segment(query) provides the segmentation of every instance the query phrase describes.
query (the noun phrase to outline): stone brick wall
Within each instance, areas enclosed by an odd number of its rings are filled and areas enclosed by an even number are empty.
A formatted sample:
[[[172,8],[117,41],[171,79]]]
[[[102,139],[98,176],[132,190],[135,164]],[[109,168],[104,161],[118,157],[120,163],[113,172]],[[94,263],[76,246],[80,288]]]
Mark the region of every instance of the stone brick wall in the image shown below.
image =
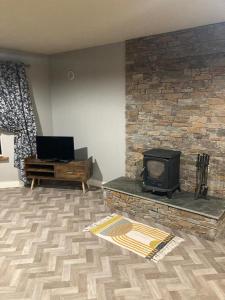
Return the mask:
[[[162,224],[170,228],[173,228],[185,231],[188,233],[195,234],[210,240],[213,240],[217,237],[224,236],[225,220],[224,214],[220,219],[216,220],[216,219],[200,215],[197,213],[187,211],[160,203],[150,199],[144,199],[140,197],[133,195],[133,196],[120,192],[106,190],[105,201],[106,205],[110,208],[112,212],[124,213],[128,213],[131,218],[135,217],[137,219],[143,220],[150,225],[157,223]]]
[[[193,190],[195,185],[195,162],[197,153],[205,152],[211,154],[211,159],[209,179],[209,188],[210,194],[225,197],[225,59],[225,23],[221,23],[182,31],[135,39],[126,42],[126,157],[126,175],[133,178],[139,176],[142,165],[142,152],[153,147],[161,147],[182,150],[181,169],[181,182],[183,190]]]

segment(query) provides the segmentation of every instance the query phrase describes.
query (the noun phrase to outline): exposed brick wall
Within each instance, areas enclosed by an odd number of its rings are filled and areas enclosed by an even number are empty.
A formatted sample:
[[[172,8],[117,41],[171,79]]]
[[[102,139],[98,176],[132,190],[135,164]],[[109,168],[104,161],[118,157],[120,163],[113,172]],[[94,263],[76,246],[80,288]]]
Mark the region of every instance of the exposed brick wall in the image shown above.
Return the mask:
[[[126,137],[127,141],[126,170],[127,176],[134,177],[138,176],[142,167],[142,152],[153,147],[161,147],[182,150],[181,168],[181,181],[183,190],[193,190],[195,185],[195,162],[197,153],[205,152],[211,154],[211,159],[209,179],[209,188],[210,194],[225,197],[225,23],[221,23],[192,29],[131,40],[126,42]]]

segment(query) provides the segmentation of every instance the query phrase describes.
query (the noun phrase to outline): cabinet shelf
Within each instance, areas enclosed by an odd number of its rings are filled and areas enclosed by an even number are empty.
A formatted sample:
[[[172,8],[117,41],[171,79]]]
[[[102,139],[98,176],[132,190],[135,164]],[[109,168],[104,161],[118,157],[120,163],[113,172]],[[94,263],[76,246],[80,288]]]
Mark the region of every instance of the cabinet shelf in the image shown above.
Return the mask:
[[[49,180],[53,178],[54,175],[50,176],[49,175],[37,174],[28,174],[26,177],[29,179],[45,179]]]
[[[50,173],[54,173],[54,169],[42,168],[32,168],[28,166],[26,170],[28,172],[37,172]]]

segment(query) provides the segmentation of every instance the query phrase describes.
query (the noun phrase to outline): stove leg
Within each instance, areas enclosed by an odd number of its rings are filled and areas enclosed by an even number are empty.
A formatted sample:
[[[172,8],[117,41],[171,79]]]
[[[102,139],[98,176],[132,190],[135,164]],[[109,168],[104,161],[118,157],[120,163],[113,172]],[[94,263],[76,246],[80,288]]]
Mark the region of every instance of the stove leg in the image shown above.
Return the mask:
[[[167,192],[167,196],[170,200],[172,197],[173,192],[172,191],[168,191],[170,192]]]

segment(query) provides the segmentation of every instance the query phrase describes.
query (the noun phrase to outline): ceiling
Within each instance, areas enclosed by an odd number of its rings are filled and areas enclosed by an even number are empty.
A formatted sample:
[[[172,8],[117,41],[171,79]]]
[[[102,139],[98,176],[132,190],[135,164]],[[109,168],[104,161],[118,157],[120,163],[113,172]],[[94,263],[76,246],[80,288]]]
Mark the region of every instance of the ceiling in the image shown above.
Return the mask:
[[[225,21],[225,0],[0,0],[0,48],[26,51],[36,53],[50,54],[118,42],[137,37],[182,29]]]

